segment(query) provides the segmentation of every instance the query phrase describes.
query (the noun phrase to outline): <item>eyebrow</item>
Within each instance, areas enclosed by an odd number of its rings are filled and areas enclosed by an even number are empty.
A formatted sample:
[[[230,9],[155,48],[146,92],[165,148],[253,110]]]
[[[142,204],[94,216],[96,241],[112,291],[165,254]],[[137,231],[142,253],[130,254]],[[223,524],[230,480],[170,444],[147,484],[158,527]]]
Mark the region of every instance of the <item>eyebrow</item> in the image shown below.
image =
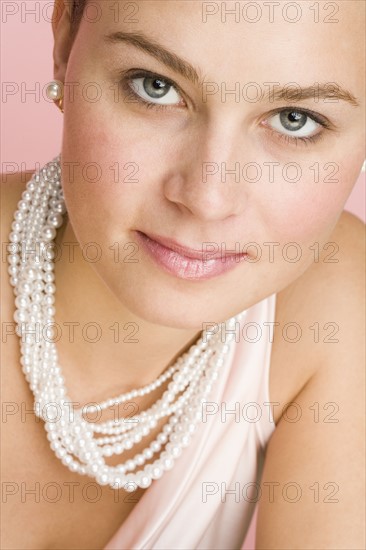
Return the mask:
[[[337,101],[333,100],[341,100],[346,102],[355,107],[360,107],[359,103],[353,94],[347,90],[343,88],[336,82],[327,82],[323,84],[317,83],[315,85],[302,87],[295,83],[291,83],[276,90],[268,91],[261,100],[270,102],[277,101],[302,101],[308,99],[328,99],[329,103]]]
[[[180,74],[194,84],[198,85],[203,84],[203,79],[201,73],[193,67],[190,63],[171,52],[152,39],[140,32],[129,33],[127,32],[118,31],[104,36],[104,40],[107,42],[114,43],[126,42],[132,45],[153,57],[177,73]]]
[[[167,49],[153,39],[140,32],[129,32],[118,31],[103,36],[107,43],[114,44],[126,42],[130,44],[153,57],[170,69],[187,79],[195,85],[202,86],[204,82],[201,72],[187,61]],[[344,101],[355,107],[359,107],[360,105],[355,96],[349,91],[343,88],[337,82],[316,83],[316,85],[302,87],[294,83],[281,87],[276,83],[269,82],[268,84],[279,86],[279,88],[270,90],[265,93],[260,100],[261,102],[296,101],[302,101],[308,99],[327,99],[331,102],[338,100]]]

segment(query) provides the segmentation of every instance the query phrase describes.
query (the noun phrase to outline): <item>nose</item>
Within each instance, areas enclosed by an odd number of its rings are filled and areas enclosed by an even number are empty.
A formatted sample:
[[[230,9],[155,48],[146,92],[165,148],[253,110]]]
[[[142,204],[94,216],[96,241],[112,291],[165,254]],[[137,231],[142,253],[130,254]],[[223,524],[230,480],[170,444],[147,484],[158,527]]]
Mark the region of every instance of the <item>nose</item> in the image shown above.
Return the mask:
[[[239,152],[243,147],[239,132],[231,126],[218,121],[215,125],[207,126],[205,131],[200,128],[179,149],[179,160],[169,174],[164,183],[164,196],[184,213],[188,212],[197,219],[208,222],[223,220],[229,217],[241,214],[246,207],[247,201],[247,189],[243,180],[241,170],[242,164]]]

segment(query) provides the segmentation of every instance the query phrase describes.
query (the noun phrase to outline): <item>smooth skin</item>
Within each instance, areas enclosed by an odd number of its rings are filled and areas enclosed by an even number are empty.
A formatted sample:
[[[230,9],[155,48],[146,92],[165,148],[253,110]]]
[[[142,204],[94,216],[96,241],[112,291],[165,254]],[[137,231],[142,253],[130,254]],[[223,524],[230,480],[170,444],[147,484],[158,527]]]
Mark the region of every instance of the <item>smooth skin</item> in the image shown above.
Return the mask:
[[[324,131],[323,139],[315,143],[288,143],[268,129],[269,123],[281,133],[273,110],[293,105],[293,101],[251,103],[215,94],[202,102],[201,88],[128,43],[107,45],[102,36],[116,31],[136,32],[136,24],[114,20],[108,1],[99,2],[102,16],[93,26],[84,19],[73,44],[69,38],[70,23],[67,5],[55,27],[54,77],[64,82],[98,82],[104,92],[100,102],[88,102],[77,87],[73,100],[65,98],[62,161],[79,163],[73,180],[64,175],[63,184],[70,220],[58,237],[60,243],[76,242],[75,262],[60,261],[56,265],[57,294],[55,320],[60,324],[75,318],[81,325],[96,319],[104,328],[114,323],[135,322],[139,327],[139,346],[114,345],[105,337],[93,346],[80,337],[71,345],[63,338],[57,348],[73,397],[80,402],[97,401],[151,381],[195,339],[204,320],[223,320],[277,291],[276,323],[300,323],[304,336],[295,344],[287,342],[278,330],[272,348],[270,392],[276,428],[268,444],[262,483],[279,483],[271,502],[265,489],[259,502],[256,549],[362,549],[365,545],[364,520],[364,363],[364,223],[342,210],[359,173],[365,155],[364,51],[364,2],[339,2],[338,24],[313,23],[313,13],[305,10],[301,24],[290,25],[278,17],[272,24],[265,18],[253,25],[214,18],[202,24],[202,2],[139,2],[138,30],[198,68],[206,81],[244,86],[246,82],[296,82],[303,86],[319,82],[338,82],[357,99],[358,107],[347,102],[301,101],[298,106],[321,114],[337,129],[329,130],[307,126],[308,134]],[[162,272],[142,254],[137,264],[115,264],[107,254],[95,265],[83,261],[79,245],[97,241],[105,252],[113,242],[131,243],[133,229],[152,231],[197,248],[204,241],[232,244],[257,243],[276,242],[281,246],[296,241],[303,254],[296,264],[276,255],[274,263],[265,253],[257,263],[245,263],[221,277],[205,282],[182,281]],[[33,504],[10,501],[4,506],[5,548],[102,548],[134,506],[122,501],[117,504],[107,490],[93,508],[81,499],[72,507],[69,502]],[[63,467],[48,448],[43,426],[27,418],[28,425],[15,417],[5,425],[4,438],[8,466],[7,479],[80,481]],[[183,104],[156,111],[130,101],[115,102],[111,89],[117,70],[145,69],[175,81],[184,96]],[[263,167],[265,162],[278,162],[273,183],[264,176],[257,183],[229,178],[223,184],[220,173],[202,182],[203,162],[227,163],[228,169],[254,161]],[[14,399],[32,404],[32,397],[20,371],[16,338],[3,352],[4,401]],[[3,184],[2,242],[7,239],[12,217],[24,186],[17,174]],[[137,162],[139,169],[139,184],[115,185],[109,167],[115,163]],[[3,319],[12,320],[13,298],[3,262]],[[102,181],[94,185],[83,178],[81,167],[92,160],[102,168]],[[302,497],[295,504],[283,497],[282,487],[292,481],[302,488]],[[302,419],[291,424],[284,415],[284,405],[293,400],[302,408]],[[282,168],[291,161],[301,166],[302,178],[294,184],[284,177]],[[339,168],[336,184],[327,182],[325,164],[334,162]],[[338,325],[337,343],[327,343],[326,322]],[[336,423],[327,421],[327,403],[337,403]],[[30,534],[16,529],[18,518],[33,525]],[[335,263],[329,262],[328,242],[338,245]],[[310,168],[317,161],[322,170],[317,184]],[[320,342],[314,342],[313,323],[320,325]],[[314,261],[313,243],[319,243],[320,261]],[[319,422],[314,421],[314,403],[319,403]],[[52,508],[57,519],[43,521]],[[26,473],[23,454],[30,456]],[[183,100],[171,92],[172,103]],[[20,428],[23,440],[14,439]],[[140,400],[141,409],[150,403]]]

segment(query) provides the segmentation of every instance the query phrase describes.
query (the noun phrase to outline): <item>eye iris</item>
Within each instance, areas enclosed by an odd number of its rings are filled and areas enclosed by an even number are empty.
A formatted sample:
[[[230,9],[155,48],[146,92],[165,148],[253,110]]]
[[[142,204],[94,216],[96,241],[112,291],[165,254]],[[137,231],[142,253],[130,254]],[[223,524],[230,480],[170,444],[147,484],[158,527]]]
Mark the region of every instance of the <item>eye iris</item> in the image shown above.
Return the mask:
[[[290,111],[285,111],[280,114],[280,118],[281,122],[285,127],[287,129],[292,131],[301,129],[306,123],[307,119],[307,115],[294,111],[288,112]]]
[[[169,87],[171,87],[167,83],[160,79],[156,78],[145,78],[144,81],[143,86],[146,93],[154,98],[159,98],[164,96],[167,92]]]

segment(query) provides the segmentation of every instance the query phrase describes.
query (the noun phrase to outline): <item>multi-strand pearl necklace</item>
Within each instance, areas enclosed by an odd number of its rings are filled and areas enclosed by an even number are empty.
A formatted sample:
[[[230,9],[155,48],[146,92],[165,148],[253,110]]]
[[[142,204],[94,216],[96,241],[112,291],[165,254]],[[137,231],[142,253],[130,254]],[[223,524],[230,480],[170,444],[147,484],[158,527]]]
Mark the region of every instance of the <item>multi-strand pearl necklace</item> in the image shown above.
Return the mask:
[[[81,409],[73,408],[65,386],[54,342],[44,336],[44,327],[54,326],[55,302],[54,250],[52,244],[58,228],[62,225],[66,209],[61,184],[60,154],[40,170],[36,171],[28,182],[17,207],[9,239],[8,255],[10,282],[14,289],[16,310],[14,316],[20,341],[22,369],[33,393],[35,414],[43,419],[51,447],[61,462],[72,471],[95,478],[99,484],[132,491],[139,487],[146,488],[166,471],[171,469],[184,448],[189,445],[202,414],[202,405],[206,400],[229,351],[233,335],[230,331],[245,312],[229,319],[225,324],[225,342],[222,341],[222,324],[216,334],[204,333],[174,364],[148,385],[88,407],[88,414],[130,401],[137,397],[147,395],[171,379],[165,392],[149,409],[129,418],[122,417],[101,423],[88,421],[83,418]],[[163,417],[169,418],[152,443],[134,457],[116,466],[107,465],[104,458],[129,450],[151,432]],[[159,453],[153,464],[143,465]]]

